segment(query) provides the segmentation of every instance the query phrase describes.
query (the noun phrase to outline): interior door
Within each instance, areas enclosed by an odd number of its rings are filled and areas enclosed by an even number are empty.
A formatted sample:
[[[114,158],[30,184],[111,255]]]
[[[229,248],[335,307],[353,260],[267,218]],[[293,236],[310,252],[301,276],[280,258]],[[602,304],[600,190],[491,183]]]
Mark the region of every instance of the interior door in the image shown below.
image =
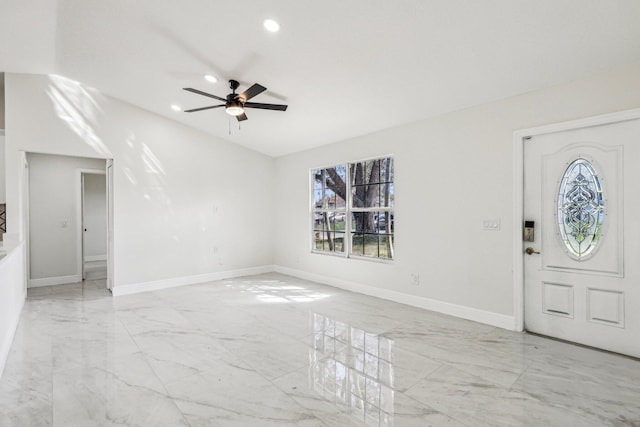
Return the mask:
[[[523,241],[524,270],[525,330],[629,355],[640,357],[640,210],[640,119],[535,136],[524,142],[524,221],[534,221],[533,241]]]
[[[20,191],[22,199],[21,201],[23,217],[23,234],[25,245],[25,279],[24,286],[25,294],[31,279],[30,278],[30,211],[29,201],[30,177],[29,164],[26,151],[21,152],[22,172],[22,187]]]

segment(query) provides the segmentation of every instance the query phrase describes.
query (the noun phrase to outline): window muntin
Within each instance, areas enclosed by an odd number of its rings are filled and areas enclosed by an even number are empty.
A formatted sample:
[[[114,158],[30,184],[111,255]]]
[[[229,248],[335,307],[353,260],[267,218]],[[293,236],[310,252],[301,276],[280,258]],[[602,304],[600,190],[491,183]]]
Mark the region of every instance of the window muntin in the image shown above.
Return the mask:
[[[560,235],[569,255],[574,259],[581,260],[588,258],[596,248],[601,238],[605,214],[605,204],[600,179],[593,165],[586,159],[579,158],[570,164],[565,171],[559,187],[557,201],[557,216]]]
[[[351,256],[387,259],[394,259],[394,207],[393,158],[386,157],[350,163],[329,168],[312,170],[314,196],[312,209],[313,221],[313,250],[323,252],[342,252]]]

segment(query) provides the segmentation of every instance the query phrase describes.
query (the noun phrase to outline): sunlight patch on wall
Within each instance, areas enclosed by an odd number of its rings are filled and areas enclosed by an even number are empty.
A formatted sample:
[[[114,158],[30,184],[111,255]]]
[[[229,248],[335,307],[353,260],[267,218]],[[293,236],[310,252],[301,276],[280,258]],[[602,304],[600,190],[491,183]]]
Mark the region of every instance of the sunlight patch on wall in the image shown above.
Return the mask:
[[[50,83],[47,93],[53,104],[54,110],[59,118],[66,123],[69,128],[102,157],[109,158],[113,157],[109,149],[97,135],[94,130],[97,120],[97,114],[103,112],[95,100],[93,95],[79,83],[64,77],[56,75],[49,75]]]
[[[151,174],[157,174],[166,175],[165,171],[159,159],[158,159],[147,145],[143,143],[142,148],[143,152],[142,157],[145,167],[145,172]]]
[[[156,202],[167,208],[173,205],[171,198],[167,192],[166,173],[164,165],[158,157],[146,143],[139,141],[135,133],[131,130],[125,139],[125,143],[129,150],[123,159],[125,164],[123,171],[128,181],[135,186],[145,200]],[[166,211],[169,218],[176,213],[172,210]]]

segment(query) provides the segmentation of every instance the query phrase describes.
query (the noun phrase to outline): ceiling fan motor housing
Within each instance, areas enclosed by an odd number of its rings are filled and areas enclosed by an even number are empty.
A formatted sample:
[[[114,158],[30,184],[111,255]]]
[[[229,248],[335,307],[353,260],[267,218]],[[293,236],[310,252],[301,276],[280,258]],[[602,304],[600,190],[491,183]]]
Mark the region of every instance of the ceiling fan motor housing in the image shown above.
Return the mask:
[[[227,104],[232,103],[243,102],[243,99],[238,96],[239,95],[233,94],[229,94],[226,96]]]

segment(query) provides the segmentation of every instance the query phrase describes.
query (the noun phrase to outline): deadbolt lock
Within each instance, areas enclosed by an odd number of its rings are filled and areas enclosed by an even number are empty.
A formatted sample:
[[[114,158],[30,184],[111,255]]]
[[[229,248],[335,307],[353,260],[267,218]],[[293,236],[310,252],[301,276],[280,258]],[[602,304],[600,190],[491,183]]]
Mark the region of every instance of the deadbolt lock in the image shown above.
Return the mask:
[[[528,221],[524,221],[523,236],[523,240],[527,242],[533,242],[534,240],[534,231],[535,223],[536,222],[527,220]]]

